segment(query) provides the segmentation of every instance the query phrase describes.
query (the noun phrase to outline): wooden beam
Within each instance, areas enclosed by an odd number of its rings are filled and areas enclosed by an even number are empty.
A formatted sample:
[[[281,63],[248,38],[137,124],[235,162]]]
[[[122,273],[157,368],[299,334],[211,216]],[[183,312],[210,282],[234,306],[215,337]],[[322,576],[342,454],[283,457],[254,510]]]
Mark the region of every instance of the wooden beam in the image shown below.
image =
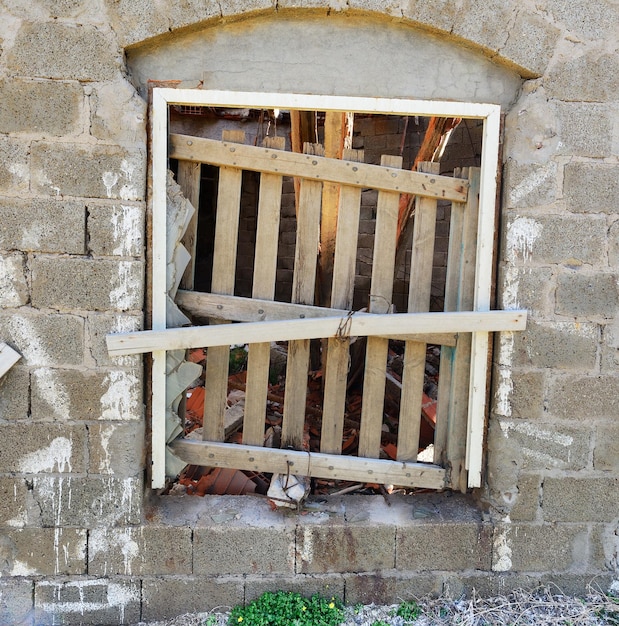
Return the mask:
[[[435,465],[412,462],[402,462],[281,449],[191,440],[178,439],[168,445],[173,453],[190,464],[215,467],[240,468],[257,472],[288,473],[329,479],[380,483],[434,489],[444,489],[445,470]]]
[[[346,316],[323,318],[179,328],[156,331],[143,331],[106,335],[109,356],[144,353],[159,350],[183,349],[268,341],[284,341],[319,338],[334,336],[396,336],[404,334],[416,334],[486,332],[523,330],[526,326],[527,310],[506,311],[422,313],[408,314],[382,314],[358,316]]]
[[[347,185],[433,197],[462,202],[466,200],[468,189],[468,181],[451,177],[431,175],[399,169],[359,163],[346,162],[319,156],[223,142],[209,139],[171,133],[170,139],[169,157],[221,166],[331,182]]]

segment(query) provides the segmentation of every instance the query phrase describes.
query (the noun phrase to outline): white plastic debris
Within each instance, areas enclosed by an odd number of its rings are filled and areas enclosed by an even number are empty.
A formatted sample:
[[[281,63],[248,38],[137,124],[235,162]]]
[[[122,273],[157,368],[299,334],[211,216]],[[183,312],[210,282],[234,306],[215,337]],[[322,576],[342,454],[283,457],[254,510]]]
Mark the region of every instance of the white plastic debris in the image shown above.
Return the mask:
[[[279,507],[297,508],[300,503],[306,498],[309,493],[310,487],[309,478],[304,476],[273,474],[270,486],[267,493],[267,497],[271,499],[274,504]]]

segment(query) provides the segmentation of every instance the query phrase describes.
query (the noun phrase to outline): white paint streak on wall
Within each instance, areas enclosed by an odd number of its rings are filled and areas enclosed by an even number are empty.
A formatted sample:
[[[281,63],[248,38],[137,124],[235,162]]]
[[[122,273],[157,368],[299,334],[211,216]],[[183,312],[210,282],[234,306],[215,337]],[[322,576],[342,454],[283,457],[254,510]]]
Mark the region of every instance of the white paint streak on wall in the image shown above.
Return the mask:
[[[309,527],[304,527],[303,532],[303,545],[300,554],[302,561],[308,563],[313,563],[313,535]]]
[[[117,184],[119,177],[116,173],[107,171],[103,173],[102,177],[102,181],[105,187],[106,187],[107,197],[110,198],[112,197],[112,191],[113,187]]]
[[[10,576],[29,576],[36,575],[39,573],[36,569],[30,568],[27,564],[23,562],[18,560],[13,560],[13,566],[10,572]]]
[[[38,250],[41,246],[40,241],[43,234],[43,225],[40,223],[33,223],[22,232],[21,248],[25,250]]]
[[[14,256],[10,257],[6,257],[0,256],[0,305],[6,307],[15,307],[19,306],[23,303],[19,293],[15,285],[15,277],[17,272],[22,271],[22,281],[24,281],[23,276],[23,272],[19,266],[20,264]]]
[[[109,448],[109,443],[113,434],[116,429],[116,424],[109,424],[101,428],[100,435],[101,446],[103,453],[99,462],[99,471],[106,474],[112,474],[113,472],[110,461]]]
[[[29,169],[27,165],[23,163],[13,163],[8,163],[7,167],[8,171],[15,176],[23,180],[27,180],[29,177]]]
[[[44,344],[37,332],[35,325],[28,319],[22,316],[14,316],[9,319],[8,325],[11,333],[15,341],[18,345],[19,350],[29,365],[46,365],[50,364],[50,359]]]
[[[113,254],[123,256],[130,256],[140,254],[140,250],[142,237],[141,232],[141,211],[139,207],[127,205],[113,206],[112,220],[113,236],[114,240],[117,245],[113,250]]]
[[[530,422],[524,421],[501,421],[500,425],[503,432],[508,439],[511,431],[525,435],[529,437],[543,441],[554,443],[567,448],[573,444],[573,437],[569,435],[563,434],[548,430],[543,429]]]
[[[53,412],[56,417],[63,420],[69,419],[71,414],[70,407],[70,398],[65,386],[58,378],[55,370],[48,368],[41,368],[33,371],[32,376],[36,383],[36,387],[43,399]]]
[[[554,176],[556,173],[556,164],[552,162],[542,167],[516,185],[510,192],[509,196],[511,207],[516,205],[543,184],[550,176]]]
[[[521,308],[518,295],[519,289],[519,269],[513,266],[509,266],[505,271],[504,276],[504,282],[502,295],[503,305],[503,309],[508,310],[516,310]]]
[[[518,217],[508,226],[507,241],[508,252],[512,254],[514,259],[521,255],[525,262],[529,260],[535,242],[541,234],[543,229],[543,225],[531,218],[523,217]]]
[[[103,386],[107,389],[100,399],[101,409],[101,419],[117,420],[122,419],[134,419],[138,417],[137,412],[137,392],[139,381],[136,376],[128,372],[117,370],[109,371],[103,381]]]
[[[72,441],[65,437],[57,437],[46,447],[27,454],[22,457],[19,467],[21,472],[32,474],[56,471],[61,472],[72,471],[71,461],[72,451]]]
[[[132,562],[139,554],[139,545],[131,538],[132,530],[128,528],[118,537],[121,551],[123,555],[125,575],[132,575]]]
[[[511,557],[512,555],[511,544],[509,536],[511,529],[509,526],[500,526],[494,540],[494,550],[492,570],[496,572],[501,572],[510,571],[512,568],[512,562]]]
[[[129,309],[134,303],[134,293],[139,292],[140,288],[140,276],[136,274],[132,277],[132,263],[128,261],[121,261],[119,264],[117,284],[111,289],[109,297],[111,306],[117,309],[124,310]]]
[[[511,399],[513,391],[513,382],[511,374],[511,366],[513,358],[514,342],[513,332],[506,331],[500,334],[499,353],[499,379],[496,394],[496,410],[497,414],[509,418],[512,414],[511,403]]]

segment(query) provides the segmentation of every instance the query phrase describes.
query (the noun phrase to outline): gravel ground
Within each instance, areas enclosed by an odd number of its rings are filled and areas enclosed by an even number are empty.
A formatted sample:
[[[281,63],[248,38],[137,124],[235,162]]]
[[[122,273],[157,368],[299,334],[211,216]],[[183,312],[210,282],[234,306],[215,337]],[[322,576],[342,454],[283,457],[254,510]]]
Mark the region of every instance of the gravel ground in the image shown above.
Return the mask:
[[[408,622],[395,615],[396,605],[380,606],[374,604],[347,608],[345,621],[342,626],[375,626],[379,625],[400,626],[446,626],[454,624],[464,626],[619,626],[619,598],[593,591],[585,598],[577,598],[563,595],[556,590],[540,589],[533,592],[517,591],[509,595],[484,599],[476,597],[456,600],[443,598],[419,600],[422,615],[412,622]],[[227,626],[228,614],[222,606],[222,612],[203,613],[180,616],[171,620],[137,624],[134,626]]]

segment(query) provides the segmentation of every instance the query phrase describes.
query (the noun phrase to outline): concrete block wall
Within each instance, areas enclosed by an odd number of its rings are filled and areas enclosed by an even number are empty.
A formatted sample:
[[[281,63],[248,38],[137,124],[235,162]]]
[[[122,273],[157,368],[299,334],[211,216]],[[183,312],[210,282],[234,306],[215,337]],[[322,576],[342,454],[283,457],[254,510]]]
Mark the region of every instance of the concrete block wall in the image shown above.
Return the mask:
[[[617,243],[619,64],[617,33],[619,7],[609,0],[482,1],[272,0],[187,2],[170,8],[152,0],[79,0],[68,2],[6,0],[0,16],[0,337],[24,356],[0,381],[0,623],[119,624],[248,600],[268,589],[285,588],[336,593],[349,601],[386,601],[409,594],[481,592],[486,594],[547,582],[579,594],[593,578],[603,588],[619,584],[618,303],[619,247]],[[255,68],[229,76],[250,89],[298,86],[298,91],[320,91],[358,95],[495,99],[506,111],[498,300],[503,308],[526,307],[531,313],[529,328],[519,336],[504,334],[496,339],[485,486],[472,496],[411,499],[388,511],[381,500],[332,502],[332,510],[256,521],[250,516],[267,508],[256,500],[169,502],[144,488],[145,432],[142,359],[109,359],[104,346],[105,333],[141,328],[143,319],[146,193],[146,107],[125,59],[206,27],[221,46],[231,34],[262,33],[255,25],[302,24],[306,16],[346,42],[384,32],[394,33],[364,58],[373,80],[363,83],[364,71],[342,77],[328,65],[314,64],[311,76],[283,69],[281,81],[256,83]],[[446,83],[430,64],[402,76],[376,71],[369,58],[385,58],[408,38],[427,33],[457,48],[459,55],[488,70],[472,92]],[[519,76],[525,81],[515,100],[509,95]],[[336,60],[348,59],[342,46],[330,52]],[[246,559],[236,558],[238,545],[245,546]],[[181,507],[175,522],[168,508]],[[228,80],[215,72],[209,81]]]

